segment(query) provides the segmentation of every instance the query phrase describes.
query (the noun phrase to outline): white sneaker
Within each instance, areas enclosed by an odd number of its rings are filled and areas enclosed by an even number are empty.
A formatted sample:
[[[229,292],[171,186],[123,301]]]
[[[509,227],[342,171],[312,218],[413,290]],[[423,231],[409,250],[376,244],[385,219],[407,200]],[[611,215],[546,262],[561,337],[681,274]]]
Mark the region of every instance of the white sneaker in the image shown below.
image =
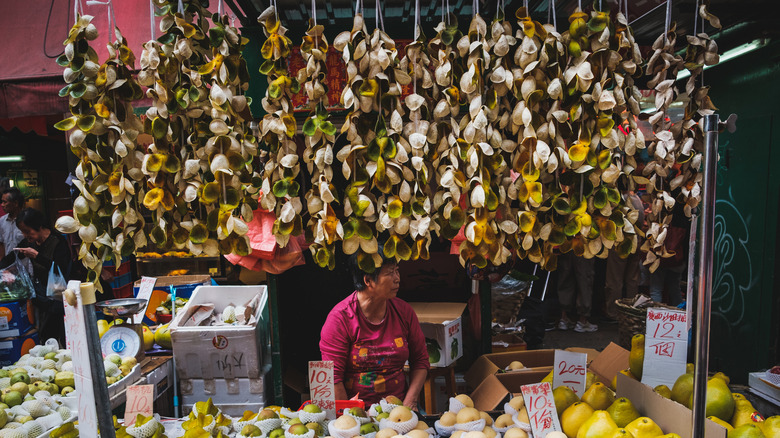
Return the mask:
[[[574,328],[575,333],[576,332],[582,333],[589,332],[594,332],[598,330],[598,326],[587,321],[585,323],[579,322],[577,322]]]
[[[567,320],[561,319],[556,327],[560,330],[565,331],[571,329],[572,325],[572,322]]]

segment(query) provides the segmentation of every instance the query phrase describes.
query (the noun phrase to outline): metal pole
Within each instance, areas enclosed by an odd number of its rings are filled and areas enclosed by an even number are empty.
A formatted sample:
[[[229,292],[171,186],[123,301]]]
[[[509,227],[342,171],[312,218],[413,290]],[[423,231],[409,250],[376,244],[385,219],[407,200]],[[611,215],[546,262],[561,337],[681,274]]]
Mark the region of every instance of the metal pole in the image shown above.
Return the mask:
[[[700,234],[701,243],[700,260],[698,271],[699,280],[698,287],[696,333],[693,403],[693,412],[692,437],[704,437],[706,398],[706,389],[708,372],[711,298],[713,262],[713,239],[716,179],[716,173],[718,138],[718,114],[704,116],[705,151],[704,180]]]
[[[89,283],[86,289],[91,289],[91,296],[89,290],[85,290],[85,283],[82,283],[82,294],[84,318],[88,349],[91,366],[91,375],[94,388],[98,426],[102,437],[115,438],[115,433],[110,401],[103,362],[103,358],[97,326],[96,315],[94,286]]]

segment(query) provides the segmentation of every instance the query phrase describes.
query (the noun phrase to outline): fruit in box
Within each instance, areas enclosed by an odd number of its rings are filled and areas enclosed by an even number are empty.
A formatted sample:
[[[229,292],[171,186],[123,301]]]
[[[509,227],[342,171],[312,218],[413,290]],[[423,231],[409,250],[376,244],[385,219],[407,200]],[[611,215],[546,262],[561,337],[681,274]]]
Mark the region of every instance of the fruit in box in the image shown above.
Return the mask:
[[[618,428],[612,418],[606,410],[596,410],[581,426],[577,434],[577,438],[598,438],[611,436]]]

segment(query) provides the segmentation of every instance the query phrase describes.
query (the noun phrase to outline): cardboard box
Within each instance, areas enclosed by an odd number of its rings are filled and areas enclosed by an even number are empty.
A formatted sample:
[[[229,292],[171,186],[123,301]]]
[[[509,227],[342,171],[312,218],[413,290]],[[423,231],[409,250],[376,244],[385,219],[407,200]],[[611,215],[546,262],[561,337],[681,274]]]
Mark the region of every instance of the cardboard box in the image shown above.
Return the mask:
[[[35,320],[34,311],[30,300],[20,300],[0,303],[0,338],[5,338],[18,337],[23,334],[28,332],[34,326]]]
[[[466,303],[433,303],[411,302],[410,304],[415,311],[420,322],[422,330],[431,351],[430,343],[437,347],[440,355],[438,362],[431,359],[431,366],[442,367],[450,365],[463,355],[462,325],[461,316],[466,307]]]
[[[9,338],[0,340],[0,366],[14,365],[23,355],[28,353],[30,349],[39,344],[39,336],[37,331],[33,329],[22,336]]]
[[[433,380],[432,389],[436,403],[436,407],[440,414],[448,409],[450,396],[447,390],[446,381],[444,376],[438,376]],[[455,377],[455,390],[456,394],[466,394],[467,392],[465,380],[462,374],[456,372]],[[435,413],[428,413],[429,415],[433,415]]]
[[[509,373],[513,373],[535,371],[545,371],[545,375],[551,371],[554,364],[554,349],[546,349],[544,350],[534,350],[485,354],[479,357],[465,374],[465,379],[468,387],[475,388],[484,380],[489,376],[504,371],[509,364],[514,361],[521,361],[527,368]]]
[[[256,378],[221,379],[184,379],[180,381],[180,389],[182,396],[183,413],[188,414],[195,402],[204,401],[211,398],[215,406],[219,407],[226,414],[240,417],[246,409],[257,412],[265,406],[266,401],[270,400],[268,390],[273,386],[272,377],[270,373],[270,364],[262,368],[262,377]]]
[[[527,350],[527,345],[521,336],[514,334],[499,334],[492,337],[492,353],[523,351]]]
[[[683,438],[691,438],[692,416],[692,411],[680,404],[658,394],[650,387],[620,373],[617,377],[617,397],[626,397],[630,399],[640,414],[652,418],[665,433],[677,433]],[[727,438],[727,432],[725,428],[706,418],[704,436],[699,438]]]
[[[538,383],[550,372],[542,370],[530,370],[525,372],[507,373],[488,375],[470,395],[474,403],[474,407],[481,411],[503,410],[503,403],[509,400],[513,396],[520,393],[520,386],[529,384]]]
[[[269,342],[268,327],[267,290],[266,286],[199,286],[194,291],[187,305],[180,311],[172,322],[170,328],[174,357],[179,379],[224,379],[247,378],[256,379],[261,377],[264,362],[268,357]],[[191,306],[209,303],[214,304],[214,313],[219,316],[225,307],[231,304],[240,305],[247,303],[255,296],[261,297],[254,315],[258,323],[253,326],[181,326]]]
[[[629,351],[616,344],[611,342],[603,351],[599,353],[595,359],[589,363],[589,370],[595,374],[602,382],[609,385],[614,377],[621,371],[629,367]]]

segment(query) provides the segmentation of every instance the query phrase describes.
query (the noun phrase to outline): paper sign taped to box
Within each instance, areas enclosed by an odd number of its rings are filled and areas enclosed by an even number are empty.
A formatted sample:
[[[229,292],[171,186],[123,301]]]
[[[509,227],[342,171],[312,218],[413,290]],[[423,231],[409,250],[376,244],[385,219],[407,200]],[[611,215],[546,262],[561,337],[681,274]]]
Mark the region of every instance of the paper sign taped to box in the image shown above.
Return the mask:
[[[683,311],[659,308],[648,308],[646,320],[645,351],[642,378],[641,382],[651,387],[665,385],[672,387],[679,376],[685,373],[686,369],[688,331],[687,333],[686,313]]]
[[[312,401],[326,411],[328,418],[336,418],[336,401],[334,383],[334,365],[333,361],[309,361],[309,377],[310,397]]]
[[[555,431],[562,431],[558,418],[553,396],[552,389],[548,382],[522,386],[521,390],[528,413],[529,419],[534,437],[544,437],[549,433]]]
[[[555,365],[553,371],[553,388],[564,386],[569,387],[579,398],[584,394],[586,384],[587,356],[585,353],[570,352],[562,350],[555,350]]]

